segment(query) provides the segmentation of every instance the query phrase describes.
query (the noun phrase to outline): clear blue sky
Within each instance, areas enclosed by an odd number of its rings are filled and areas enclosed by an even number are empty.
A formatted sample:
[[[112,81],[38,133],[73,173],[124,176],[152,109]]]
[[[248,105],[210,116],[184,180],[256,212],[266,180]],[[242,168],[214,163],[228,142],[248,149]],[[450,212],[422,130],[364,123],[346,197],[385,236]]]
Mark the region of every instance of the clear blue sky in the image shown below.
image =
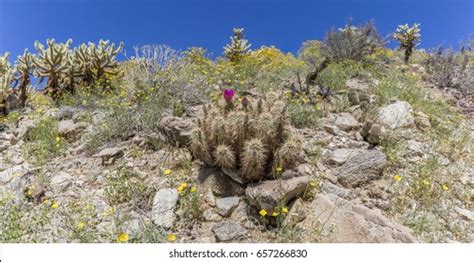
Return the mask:
[[[345,0],[324,0],[320,1],[282,0],[127,0],[0,0],[0,53],[10,51],[14,57],[22,52],[24,48],[34,49],[33,44],[36,39],[44,42],[46,38],[54,38],[60,41],[72,38],[75,45],[82,42],[97,41],[102,38],[117,42],[123,41],[129,54],[133,46],[148,44],[166,44],[176,49],[185,49],[191,46],[203,46],[216,55],[220,55],[223,47],[228,41],[233,27],[245,27],[247,36],[254,48],[263,45],[274,45],[286,52],[296,52],[303,41],[310,39],[321,39],[326,31],[333,27],[342,27],[351,16],[356,24],[373,18],[381,34],[387,35],[395,29],[398,24],[420,22],[422,31],[421,48],[431,48],[440,44],[457,47],[461,40],[474,35],[474,0]]]

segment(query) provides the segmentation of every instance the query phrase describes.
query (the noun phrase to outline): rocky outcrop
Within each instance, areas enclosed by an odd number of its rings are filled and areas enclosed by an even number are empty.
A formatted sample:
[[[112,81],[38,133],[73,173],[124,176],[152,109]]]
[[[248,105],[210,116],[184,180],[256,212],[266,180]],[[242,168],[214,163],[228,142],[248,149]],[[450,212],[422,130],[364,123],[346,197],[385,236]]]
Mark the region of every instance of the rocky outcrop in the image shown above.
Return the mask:
[[[334,195],[327,195],[317,194],[311,205],[309,213],[304,221],[296,226],[308,234],[299,234],[306,241],[316,241],[332,243],[409,243],[416,242],[416,239],[407,227],[392,222],[379,211],[370,209],[358,204],[353,204],[345,200]]]

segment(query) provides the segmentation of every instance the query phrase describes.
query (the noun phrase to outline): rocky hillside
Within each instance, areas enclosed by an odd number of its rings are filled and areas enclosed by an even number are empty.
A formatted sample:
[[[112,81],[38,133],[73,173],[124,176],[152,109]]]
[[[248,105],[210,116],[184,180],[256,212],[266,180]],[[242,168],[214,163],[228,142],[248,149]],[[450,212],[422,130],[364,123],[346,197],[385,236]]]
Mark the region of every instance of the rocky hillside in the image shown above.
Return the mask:
[[[313,86],[302,83],[298,74],[311,71],[308,56],[320,57],[319,49],[308,43],[298,59],[268,47],[250,52],[248,61],[229,56],[237,61],[212,61],[196,51],[155,63],[149,56],[119,63],[123,73],[108,80],[115,89],[105,90],[83,87],[56,100],[38,91],[31,91],[26,107],[10,109],[0,125],[0,242],[470,242],[474,241],[474,214],[473,210],[474,174],[472,97],[454,89],[439,88],[432,82],[426,65],[415,55],[412,62],[403,64],[402,55],[387,49],[390,55],[378,56],[366,64],[333,62],[317,76],[318,82]],[[245,71],[235,62],[245,64]]]

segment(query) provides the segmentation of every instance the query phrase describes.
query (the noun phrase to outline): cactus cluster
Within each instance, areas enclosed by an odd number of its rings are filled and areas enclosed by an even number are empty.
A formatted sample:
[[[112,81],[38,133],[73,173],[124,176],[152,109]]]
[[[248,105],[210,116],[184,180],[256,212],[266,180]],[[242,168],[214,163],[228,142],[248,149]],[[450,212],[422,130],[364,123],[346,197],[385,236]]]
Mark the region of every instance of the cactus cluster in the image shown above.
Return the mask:
[[[232,62],[239,62],[242,58],[242,57],[248,53],[251,45],[248,42],[244,37],[243,28],[234,28],[233,31],[233,36],[229,39],[231,39],[231,42],[224,47],[224,56]]]
[[[204,106],[202,115],[198,117],[196,125],[192,130],[189,147],[194,156],[200,160],[206,165],[224,170],[236,171],[243,180],[251,181],[260,180],[267,176],[275,175],[282,170],[294,168],[300,159],[301,138],[292,133],[287,113],[287,106],[276,93],[271,92],[267,94],[265,98],[255,99],[246,96],[238,97],[232,89],[224,91],[223,98],[213,103]]]
[[[117,54],[123,49],[123,43],[120,43],[116,49],[114,44],[108,41],[100,40],[98,45],[89,42],[89,45],[83,44],[78,47],[75,53],[78,64],[77,63],[81,76],[81,80],[84,85],[90,85],[94,83],[98,83],[105,84],[105,75],[115,75],[118,73],[117,69],[118,65],[116,58]]]
[[[418,44],[420,40],[420,30],[419,25],[420,24],[416,23],[411,27],[410,28],[408,24],[400,25],[397,27],[396,31],[393,35],[394,38],[399,41],[400,45],[400,47],[399,48],[405,52],[404,57],[404,63],[408,63],[410,57],[413,51],[416,47]]]
[[[26,48],[23,54],[17,58],[14,67],[11,67],[8,61],[8,53],[0,57],[0,98],[2,106],[6,106],[3,100],[15,89],[18,89],[21,103],[24,108],[26,104],[27,97],[31,82],[31,76],[38,77],[40,85],[47,78],[47,82],[44,88],[44,92],[57,99],[62,92],[74,92],[77,83],[85,86],[98,85],[105,88],[108,85],[107,76],[118,74],[118,63],[116,59],[117,54],[124,48],[121,42],[117,48],[108,41],[100,40],[98,45],[93,43],[83,44],[74,49],[71,49],[72,40],[70,39],[64,43],[58,43],[53,39],[47,39],[46,46],[37,41],[35,43],[36,54],[31,54]]]

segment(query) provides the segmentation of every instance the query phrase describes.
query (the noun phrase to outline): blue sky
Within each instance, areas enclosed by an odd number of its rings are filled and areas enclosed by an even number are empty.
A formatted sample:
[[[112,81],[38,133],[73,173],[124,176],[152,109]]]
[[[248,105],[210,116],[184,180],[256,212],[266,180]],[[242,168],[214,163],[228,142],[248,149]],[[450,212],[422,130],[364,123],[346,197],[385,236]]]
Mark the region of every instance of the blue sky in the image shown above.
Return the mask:
[[[33,44],[36,39],[44,42],[46,38],[54,38],[60,42],[72,37],[75,46],[81,42],[96,41],[102,38],[116,42],[123,41],[129,54],[134,46],[148,44],[166,44],[176,49],[185,49],[191,46],[203,46],[215,55],[220,55],[223,47],[228,41],[233,27],[245,27],[247,36],[254,48],[264,45],[273,45],[287,52],[296,52],[303,41],[310,39],[320,39],[324,37],[324,33],[332,27],[342,27],[348,19],[352,18],[355,24],[373,19],[382,35],[387,35],[395,30],[397,24],[421,22],[422,38],[420,48],[431,48],[440,44],[456,47],[462,40],[474,35],[474,0],[359,0],[326,0],[318,1],[286,0],[157,0],[116,0],[0,0],[0,53],[10,51],[13,57],[22,53],[24,48],[34,49]]]

